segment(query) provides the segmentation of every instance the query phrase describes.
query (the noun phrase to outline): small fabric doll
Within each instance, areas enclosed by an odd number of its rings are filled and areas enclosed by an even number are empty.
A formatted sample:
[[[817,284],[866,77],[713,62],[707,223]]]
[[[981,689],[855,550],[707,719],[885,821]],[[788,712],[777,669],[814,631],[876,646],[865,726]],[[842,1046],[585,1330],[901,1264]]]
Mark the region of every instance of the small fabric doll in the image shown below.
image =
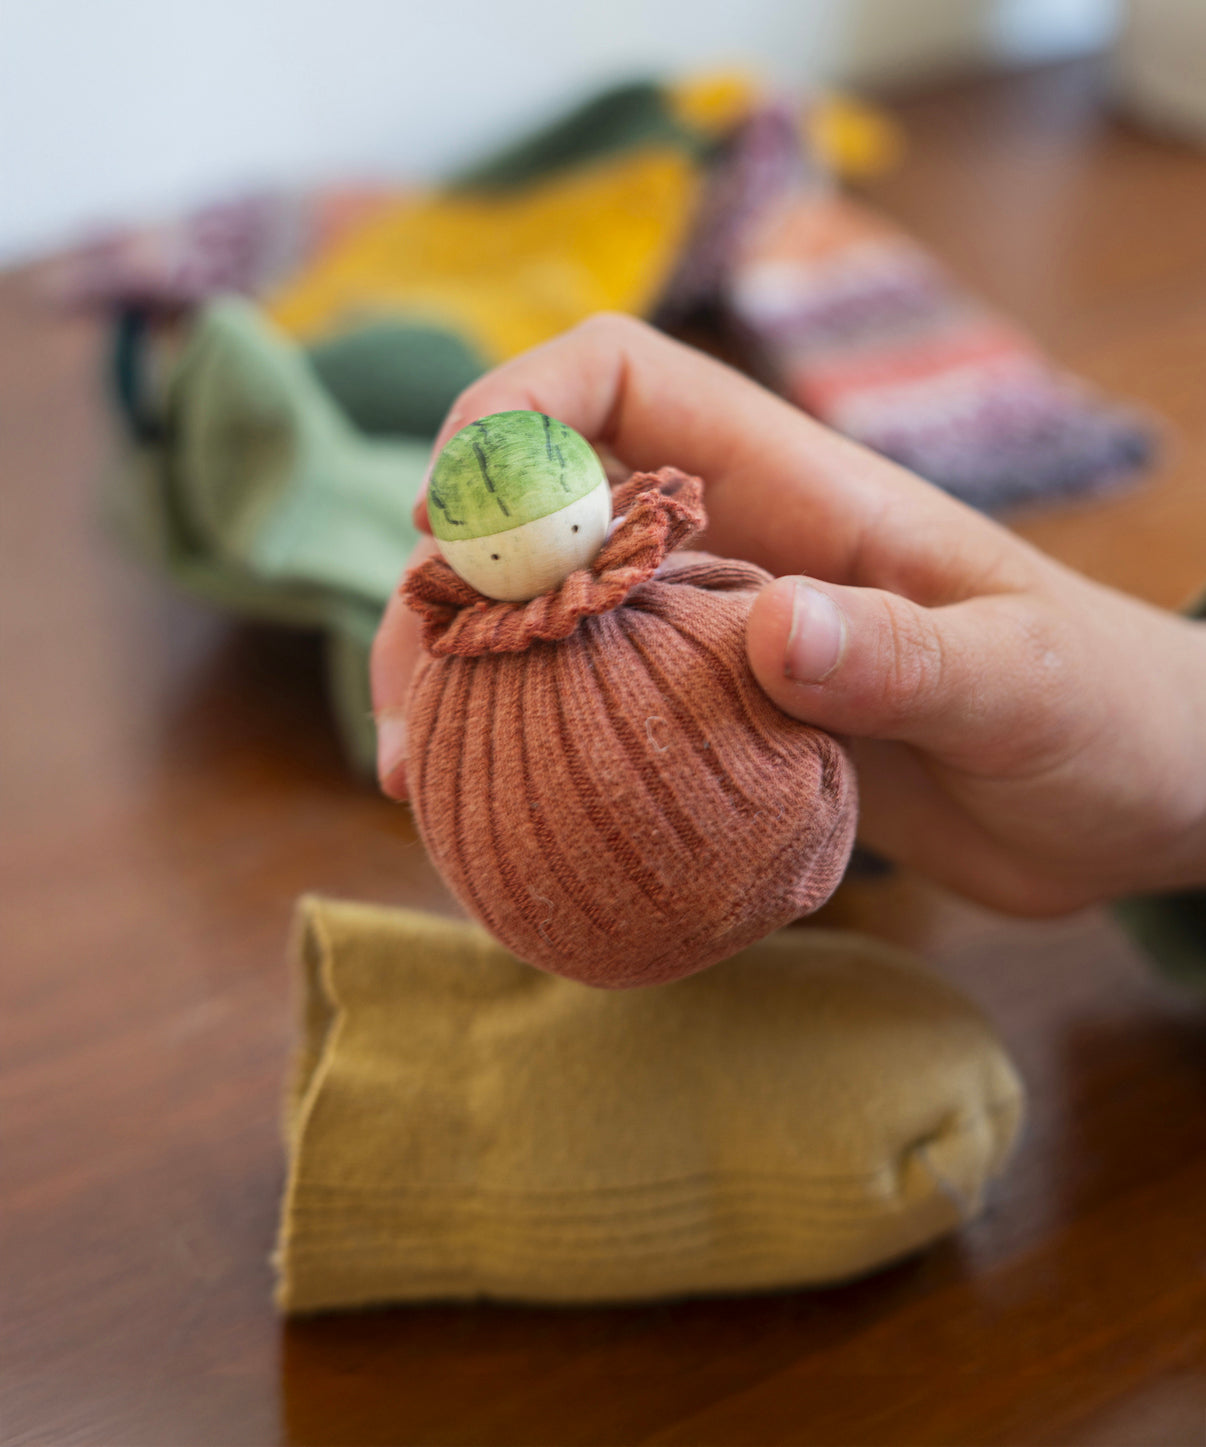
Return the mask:
[[[632,477],[612,494],[616,521],[594,560],[528,601],[496,601],[465,582],[442,556],[422,563],[403,582],[404,597],[424,619],[425,653],[414,677],[408,705],[411,800],[422,836],[437,868],[468,912],[519,958],[548,971],[600,987],[619,988],[670,981],[717,963],[823,903],[838,884],[852,848],[856,816],[855,774],[846,753],[830,736],[784,715],[763,694],[745,661],[745,622],[754,598],[770,576],[753,564],[674,550],[705,527],[701,482],[670,467]],[[525,525],[507,504],[506,465],[468,428],[467,452],[487,506],[506,512],[499,538],[512,542]],[[474,499],[449,487],[437,462],[428,505],[439,542],[466,522]],[[505,544],[491,544],[482,557],[499,560]]]

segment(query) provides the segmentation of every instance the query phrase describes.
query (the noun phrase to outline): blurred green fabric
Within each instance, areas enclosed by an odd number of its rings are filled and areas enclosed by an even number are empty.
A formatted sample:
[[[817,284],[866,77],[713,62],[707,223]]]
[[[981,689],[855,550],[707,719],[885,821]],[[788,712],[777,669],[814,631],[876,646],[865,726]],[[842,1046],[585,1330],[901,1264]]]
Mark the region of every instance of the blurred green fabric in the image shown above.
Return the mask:
[[[355,425],[368,435],[397,435],[431,439],[436,434],[454,397],[489,368],[486,360],[473,350],[468,341],[447,330],[402,321],[380,320],[325,339],[310,346],[304,354],[324,387]]]
[[[129,303],[115,331],[113,378],[127,439],[110,487],[110,511],[126,539],[190,593],[246,616],[323,630],[327,640],[330,695],[348,758],[360,771],[371,772],[376,754],[368,674],[368,653],[383,607],[418,536],[409,519],[436,432],[456,395],[491,365],[471,337],[413,312],[382,310],[302,344],[281,331],[258,306],[229,296],[204,301],[186,312],[184,344],[157,385],[147,385],[166,334],[161,313]],[[615,86],[454,179],[449,191],[507,192],[595,160],[660,142],[701,163],[719,141],[717,127],[678,120],[674,91],[656,81]],[[550,281],[536,276],[537,301]]]
[[[418,537],[409,517],[430,455],[426,441],[366,436],[350,422],[325,388],[304,353],[275,329],[255,306],[237,299],[222,299],[200,310],[168,375],[155,425],[130,445],[110,492],[110,510],[123,536],[191,593],[248,617],[323,630],[327,638],[330,692],[346,751],[356,767],[371,771],[376,747],[368,685],[368,652],[382,610]]]

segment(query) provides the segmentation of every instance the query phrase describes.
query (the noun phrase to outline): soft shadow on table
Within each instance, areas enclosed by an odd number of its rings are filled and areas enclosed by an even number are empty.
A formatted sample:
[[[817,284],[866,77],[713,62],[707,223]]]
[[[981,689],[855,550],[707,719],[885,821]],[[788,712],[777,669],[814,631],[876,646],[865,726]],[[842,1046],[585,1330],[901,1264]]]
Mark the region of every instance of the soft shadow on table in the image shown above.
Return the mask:
[[[958,1242],[952,1239],[873,1277],[839,1288],[632,1306],[523,1308],[493,1304],[427,1306],[299,1319],[283,1326],[281,1356],[281,1421],[289,1447],[366,1447],[402,1443],[529,1444],[564,1442],[621,1442],[655,1432],[802,1359],[839,1345],[897,1310],[912,1297],[943,1288],[963,1275]]]
[[[1048,1191],[1069,1219],[1092,1210],[1103,1193],[1141,1195],[1154,1183],[1175,1174],[1188,1159],[1206,1162],[1206,998],[1169,989],[1163,1012],[1071,1019],[1056,1042],[1055,1060],[1062,1079],[1053,1083],[1052,1098],[1038,1103],[1043,1117],[1060,1113],[1059,1130],[1076,1148],[1057,1153],[1052,1139]],[[1206,1276],[1206,1196],[1198,1225],[1203,1249],[1200,1268]]]
[[[326,693],[322,637],[317,633],[214,616],[204,649],[198,649],[189,673],[163,701],[157,747],[166,768],[204,771],[217,788],[225,771],[246,769],[252,761],[260,769],[282,775],[301,776],[355,793],[372,787],[372,781],[356,777],[341,755],[334,717]]]

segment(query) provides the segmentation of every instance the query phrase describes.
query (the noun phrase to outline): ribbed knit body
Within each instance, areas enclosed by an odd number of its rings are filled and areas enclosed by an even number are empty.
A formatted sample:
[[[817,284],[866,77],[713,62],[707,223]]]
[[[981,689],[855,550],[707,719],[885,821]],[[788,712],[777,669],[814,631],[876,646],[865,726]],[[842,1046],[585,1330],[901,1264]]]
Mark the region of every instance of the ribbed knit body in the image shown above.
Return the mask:
[[[617,988],[669,981],[718,962],[821,904],[838,884],[852,846],[856,811],[853,769],[834,739],[781,713],[760,690],[746,662],[745,627],[750,605],[769,575],[751,564],[681,553],[607,612],[581,618],[569,637],[532,643],[525,651],[424,657],[413,683],[408,712],[412,801],[423,838],[438,869],[467,910],[513,953],[537,967],[597,986]]]

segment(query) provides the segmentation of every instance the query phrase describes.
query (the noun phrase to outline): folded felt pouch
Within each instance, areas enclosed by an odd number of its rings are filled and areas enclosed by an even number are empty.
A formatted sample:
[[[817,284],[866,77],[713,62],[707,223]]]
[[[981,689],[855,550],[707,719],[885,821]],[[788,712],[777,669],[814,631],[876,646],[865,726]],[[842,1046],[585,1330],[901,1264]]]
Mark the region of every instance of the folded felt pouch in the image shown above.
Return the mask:
[[[302,1001],[302,1036],[287,1116],[289,1172],[277,1253],[279,1306],[290,1313],[387,1302],[484,1297],[544,1302],[619,1301],[818,1284],[855,1276],[914,1250],[972,1218],[1018,1135],[1024,1092],[1006,1053],[976,1009],[906,954],[869,939],[812,929],[788,930],[713,969],[666,986],[603,992],[524,966],[471,926],[419,914],[311,898],[300,904],[295,946]]]

